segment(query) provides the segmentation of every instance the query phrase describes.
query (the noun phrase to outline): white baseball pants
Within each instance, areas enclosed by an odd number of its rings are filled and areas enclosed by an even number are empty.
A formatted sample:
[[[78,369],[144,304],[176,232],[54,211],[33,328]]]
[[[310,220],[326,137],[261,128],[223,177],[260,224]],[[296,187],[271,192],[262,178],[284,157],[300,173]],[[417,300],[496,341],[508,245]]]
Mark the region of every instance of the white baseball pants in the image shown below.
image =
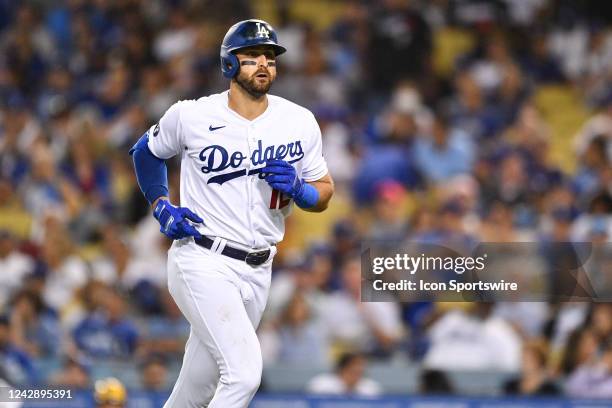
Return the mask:
[[[271,248],[272,252],[269,260],[260,266],[253,267],[243,262],[225,256],[199,246],[190,238],[174,242],[168,253],[168,285],[170,293],[183,314],[191,325],[191,329],[178,379],[164,408],[204,407],[213,408],[247,408],[260,384],[262,372],[262,358],[259,342],[255,331],[259,323],[266,304],[270,285],[272,259],[276,252],[276,247]]]

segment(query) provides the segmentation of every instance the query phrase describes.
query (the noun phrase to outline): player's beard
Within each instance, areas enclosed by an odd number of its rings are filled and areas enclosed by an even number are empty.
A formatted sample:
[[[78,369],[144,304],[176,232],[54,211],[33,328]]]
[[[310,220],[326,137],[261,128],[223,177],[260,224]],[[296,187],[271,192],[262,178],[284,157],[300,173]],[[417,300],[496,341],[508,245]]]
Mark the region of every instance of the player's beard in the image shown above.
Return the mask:
[[[241,71],[235,78],[237,84],[243,89],[252,97],[255,99],[258,99],[267,94],[272,84],[273,80],[271,75],[269,71],[264,69],[256,71],[250,78],[246,77]],[[257,79],[257,75],[261,73],[266,73],[268,77],[266,82],[260,83]]]

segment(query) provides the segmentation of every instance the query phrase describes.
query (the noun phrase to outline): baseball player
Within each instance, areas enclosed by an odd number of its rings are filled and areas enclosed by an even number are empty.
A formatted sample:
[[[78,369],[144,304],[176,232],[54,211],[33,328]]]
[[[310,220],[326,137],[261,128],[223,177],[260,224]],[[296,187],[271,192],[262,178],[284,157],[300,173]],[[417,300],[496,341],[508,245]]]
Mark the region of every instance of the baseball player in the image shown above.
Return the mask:
[[[287,50],[278,43],[274,28],[260,20],[246,20],[233,25],[225,36],[220,50],[222,74],[230,80],[229,91],[174,104],[163,116],[131,149],[139,186],[152,207],[154,216],[159,222],[161,232],[174,240],[168,254],[168,284],[170,293],[192,326],[180,374],[165,407],[190,407],[233,408],[247,407],[260,384],[262,369],[262,358],[256,330],[264,310],[270,285],[272,260],[284,233],[284,220],[295,205],[307,211],[318,212],[325,210],[333,193],[333,182],[322,154],[321,133],[313,114],[306,109],[268,92],[276,76],[276,57]],[[177,155],[181,157],[180,206],[169,202],[165,160]]]

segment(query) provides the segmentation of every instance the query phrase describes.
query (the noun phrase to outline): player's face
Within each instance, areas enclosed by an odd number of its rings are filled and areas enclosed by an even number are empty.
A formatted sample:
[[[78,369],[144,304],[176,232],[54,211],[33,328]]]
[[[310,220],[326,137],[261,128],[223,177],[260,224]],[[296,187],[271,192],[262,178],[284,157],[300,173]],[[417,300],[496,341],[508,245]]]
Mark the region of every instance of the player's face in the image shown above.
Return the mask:
[[[235,79],[239,85],[255,98],[259,98],[268,92],[276,76],[275,55],[274,51],[269,47],[262,46],[246,48],[238,51],[236,55],[240,64],[239,72]]]

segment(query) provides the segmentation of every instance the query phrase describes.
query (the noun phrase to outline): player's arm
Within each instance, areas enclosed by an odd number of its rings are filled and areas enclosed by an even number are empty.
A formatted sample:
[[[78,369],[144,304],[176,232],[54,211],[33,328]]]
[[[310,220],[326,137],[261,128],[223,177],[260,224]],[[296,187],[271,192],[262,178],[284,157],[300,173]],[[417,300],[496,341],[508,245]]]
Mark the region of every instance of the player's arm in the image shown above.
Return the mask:
[[[149,129],[137,142],[130,151],[133,161],[137,180],[140,188],[153,210],[153,215],[160,224],[160,231],[172,239],[179,239],[189,236],[200,237],[199,233],[190,222],[201,223],[202,219],[187,208],[172,205],[169,200],[167,169],[165,160],[177,155],[182,149],[182,144],[180,138],[181,133],[180,110],[183,102],[178,102],[168,109],[161,119],[159,123]]]
[[[133,160],[137,180],[140,188],[153,210],[153,214],[160,224],[160,231],[172,239],[180,239],[188,236],[201,237],[200,233],[188,222],[202,223],[203,221],[200,217],[187,208],[174,206],[169,202],[168,192],[167,168],[164,160],[154,155],[148,146],[149,136],[147,131],[130,150]]]
[[[146,132],[128,152],[132,157],[137,180],[140,188],[147,201],[154,207],[160,199],[168,199],[168,187],[167,168],[164,160],[159,158],[153,154],[148,146],[149,136],[149,132]]]
[[[262,171],[264,178],[272,188],[280,191],[292,198],[297,206],[308,212],[322,212],[327,208],[334,191],[334,183],[328,171],[322,152],[322,139],[320,129],[314,116],[310,113],[308,125],[311,129],[306,142],[309,146],[305,150],[304,161],[301,167],[301,174],[297,174],[296,169],[286,161],[278,159],[268,160]]]

